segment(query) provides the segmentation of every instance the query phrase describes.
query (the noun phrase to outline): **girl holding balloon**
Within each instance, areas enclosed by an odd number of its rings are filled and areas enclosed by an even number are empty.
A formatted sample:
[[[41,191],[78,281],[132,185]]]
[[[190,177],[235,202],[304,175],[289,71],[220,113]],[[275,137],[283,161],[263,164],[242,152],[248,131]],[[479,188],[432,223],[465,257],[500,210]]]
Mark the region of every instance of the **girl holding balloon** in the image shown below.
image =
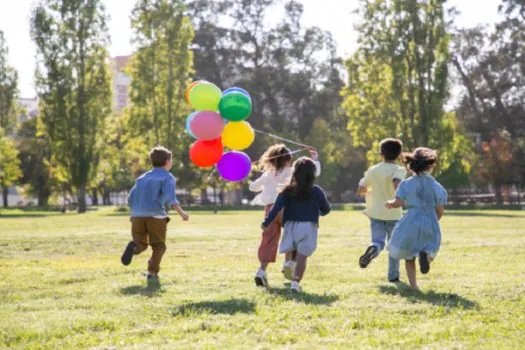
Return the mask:
[[[292,159],[292,152],[283,144],[278,144],[268,148],[259,161],[263,172],[262,176],[250,184],[249,191],[256,192],[260,192],[251,203],[257,205],[263,205],[265,208],[265,216],[267,216],[274,203],[282,190],[289,184],[293,174]],[[275,220],[271,223],[263,230],[260,245],[258,251],[258,258],[260,262],[260,266],[255,275],[255,282],[257,286],[268,287],[268,279],[266,269],[270,263],[275,263],[281,234],[282,214],[281,212]],[[292,280],[296,264],[290,253],[288,253],[282,271],[286,279]],[[321,165],[318,159],[317,152],[313,149],[309,149],[311,158],[315,161],[316,171],[316,176],[319,176],[321,172]]]

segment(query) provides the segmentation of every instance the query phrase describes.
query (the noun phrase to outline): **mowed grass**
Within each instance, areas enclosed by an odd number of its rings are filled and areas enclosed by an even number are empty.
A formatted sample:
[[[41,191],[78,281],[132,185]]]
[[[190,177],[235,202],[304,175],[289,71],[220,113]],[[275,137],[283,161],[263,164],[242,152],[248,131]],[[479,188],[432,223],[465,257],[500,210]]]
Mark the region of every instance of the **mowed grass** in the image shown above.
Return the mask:
[[[136,258],[129,267],[121,267],[119,259],[123,248],[130,238],[128,217],[113,215],[113,210],[105,209],[83,215],[34,213],[24,217],[15,211],[3,212],[0,222],[0,347],[32,349],[132,349],[215,348],[274,349],[350,348],[523,349],[525,343],[525,213],[500,211],[448,212],[443,221],[443,245],[429,275],[420,278],[421,293],[412,292],[405,285],[395,286],[386,281],[386,254],[382,254],[366,271],[358,268],[358,257],[369,242],[368,219],[358,211],[334,212],[322,221],[318,250],[310,260],[303,284],[304,294],[291,294],[280,272],[282,257],[269,270],[271,289],[255,288],[253,275],[258,265],[256,255],[260,234],[261,212],[194,213],[190,223],[182,223],[176,218],[169,224],[168,249],[162,265],[160,289],[147,289],[143,275],[150,251]],[[401,277],[406,280],[403,264]]]

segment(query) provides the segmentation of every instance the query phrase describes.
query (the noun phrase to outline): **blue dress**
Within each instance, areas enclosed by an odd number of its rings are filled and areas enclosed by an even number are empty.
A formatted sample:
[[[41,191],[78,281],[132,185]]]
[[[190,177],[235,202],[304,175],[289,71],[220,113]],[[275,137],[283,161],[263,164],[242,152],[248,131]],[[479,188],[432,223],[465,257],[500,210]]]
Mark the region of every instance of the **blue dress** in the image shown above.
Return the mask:
[[[430,174],[421,174],[402,181],[397,189],[396,196],[406,202],[407,212],[396,225],[393,231],[388,247],[389,254],[392,258],[410,260],[418,256],[421,251],[425,251],[430,257],[435,257],[440,247],[441,239],[441,233],[438,219],[435,207],[438,205],[445,205],[447,202],[447,192]]]

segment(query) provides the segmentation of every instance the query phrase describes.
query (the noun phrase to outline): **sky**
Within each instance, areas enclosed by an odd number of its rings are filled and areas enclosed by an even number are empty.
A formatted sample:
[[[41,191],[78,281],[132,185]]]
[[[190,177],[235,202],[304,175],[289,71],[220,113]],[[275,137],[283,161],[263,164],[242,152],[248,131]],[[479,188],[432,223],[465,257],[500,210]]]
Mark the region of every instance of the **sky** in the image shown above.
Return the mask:
[[[9,61],[18,71],[20,96],[29,98],[35,96],[35,92],[33,80],[35,61],[35,48],[30,38],[29,31],[29,17],[36,0],[0,0],[0,29],[4,32],[10,52]],[[357,6],[358,0],[300,0],[304,5],[304,14],[303,18],[305,25],[313,25],[332,32],[339,46],[339,51],[342,55],[346,56],[355,50],[357,37],[353,29],[355,18],[352,12]],[[110,49],[111,56],[131,54],[129,16],[135,0],[103,0],[111,17],[109,25],[112,43]],[[500,0],[448,0],[448,6],[455,6],[461,13],[457,19],[457,26],[468,27],[480,24],[491,24],[499,19],[497,11]]]

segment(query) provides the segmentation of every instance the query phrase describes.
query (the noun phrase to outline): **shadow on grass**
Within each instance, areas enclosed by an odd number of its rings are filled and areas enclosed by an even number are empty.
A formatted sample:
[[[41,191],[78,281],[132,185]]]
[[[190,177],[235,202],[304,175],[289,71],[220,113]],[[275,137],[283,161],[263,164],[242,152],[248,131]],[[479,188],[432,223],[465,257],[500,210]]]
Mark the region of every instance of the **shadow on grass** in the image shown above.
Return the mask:
[[[47,214],[41,213],[43,214],[37,213],[32,214],[24,213],[21,213],[17,214],[0,214],[0,219],[5,219],[3,218],[10,219],[14,219],[33,218],[43,218],[51,216],[56,216],[60,215],[60,213],[52,214]]]
[[[488,213],[483,211],[471,212],[455,212],[451,210],[446,213],[447,216],[468,217],[486,217],[507,218],[517,218],[519,217],[524,218],[524,216],[522,215],[517,214],[497,213],[492,212]]]
[[[308,293],[303,291],[298,293],[291,292],[289,288],[285,288],[281,287],[280,288],[274,287],[270,287],[266,290],[271,294],[279,296],[289,300],[292,300],[306,304],[321,305],[329,305],[338,300],[340,298],[336,295],[333,295]]]
[[[454,293],[441,293],[430,290],[432,291],[425,293],[411,289],[410,286],[404,283],[398,283],[396,286],[392,285],[383,285],[379,286],[379,291],[384,294],[393,295],[399,295],[405,298],[409,301],[413,303],[420,301],[429,303],[434,305],[447,307],[469,309],[477,308],[477,303]]]
[[[126,287],[120,289],[121,294],[126,295],[140,295],[150,297],[154,297],[162,295],[164,292],[160,285],[150,285],[146,286],[142,285],[136,285],[132,286]]]
[[[172,315],[175,316],[181,315],[187,317],[196,314],[206,313],[215,314],[222,314],[233,315],[239,313],[251,313],[255,312],[255,303],[246,299],[240,299],[232,298],[232,299],[220,301],[206,301],[181,305],[173,310]]]

